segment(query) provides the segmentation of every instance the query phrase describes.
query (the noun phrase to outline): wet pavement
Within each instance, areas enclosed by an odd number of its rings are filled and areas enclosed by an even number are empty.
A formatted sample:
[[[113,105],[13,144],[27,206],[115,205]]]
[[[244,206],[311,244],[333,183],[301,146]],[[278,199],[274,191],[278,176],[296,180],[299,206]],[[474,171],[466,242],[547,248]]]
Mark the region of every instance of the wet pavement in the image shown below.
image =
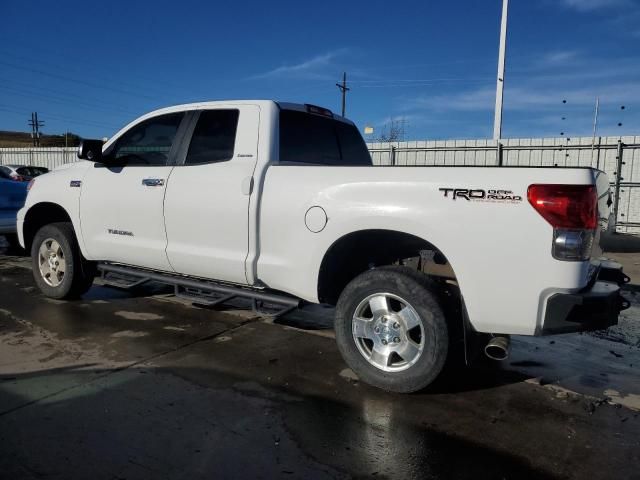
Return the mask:
[[[34,287],[28,259],[0,251],[0,478],[81,478],[104,479],[169,478],[457,478],[469,479],[572,478],[640,478],[640,332],[640,294],[629,292],[634,306],[625,312],[621,324],[603,333],[536,338],[514,337],[512,357],[501,365],[484,362],[472,368],[448,367],[447,375],[423,392],[410,395],[389,394],[360,383],[340,358],[331,331],[330,310],[315,307],[294,312],[276,324],[243,309],[228,306],[215,310],[194,307],[153,286],[132,292],[96,285],[80,300],[68,303],[44,298]]]

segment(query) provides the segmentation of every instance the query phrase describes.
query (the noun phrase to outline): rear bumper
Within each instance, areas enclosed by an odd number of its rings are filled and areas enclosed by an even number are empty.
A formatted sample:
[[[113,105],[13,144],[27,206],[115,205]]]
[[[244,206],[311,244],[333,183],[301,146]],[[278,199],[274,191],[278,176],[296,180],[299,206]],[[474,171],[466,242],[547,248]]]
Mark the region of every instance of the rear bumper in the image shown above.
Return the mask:
[[[621,265],[611,261],[602,261],[597,279],[584,290],[576,293],[558,293],[551,296],[547,302],[546,311],[541,333],[543,335],[584,331],[600,330],[617,324],[620,311],[629,307],[629,302],[620,294],[621,286],[629,281],[629,277],[624,274]]]

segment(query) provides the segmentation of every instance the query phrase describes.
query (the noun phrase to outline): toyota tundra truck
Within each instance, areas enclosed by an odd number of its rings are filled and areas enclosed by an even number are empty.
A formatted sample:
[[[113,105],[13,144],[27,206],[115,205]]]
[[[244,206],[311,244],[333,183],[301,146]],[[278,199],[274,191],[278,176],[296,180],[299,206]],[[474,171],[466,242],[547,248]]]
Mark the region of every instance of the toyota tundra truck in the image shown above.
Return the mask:
[[[85,140],[78,151],[79,161],[32,180],[26,203],[18,216],[19,241],[31,254],[35,281],[44,295],[58,299],[78,297],[88,290],[97,274],[113,284],[132,286],[151,281],[174,285],[176,294],[206,306],[241,298],[250,300],[256,309],[282,315],[304,302],[335,305],[335,339],[345,361],[361,380],[388,391],[411,392],[426,387],[439,375],[450,352],[484,351],[495,360],[507,357],[510,335],[543,335],[600,329],[616,324],[620,310],[628,306],[619,291],[627,278],[620,265],[600,259],[599,238],[608,221],[611,199],[606,174],[593,168],[453,167],[374,166],[365,143],[354,123],[321,107],[261,100],[204,102],[170,107],[149,113],[128,124],[107,141]]]

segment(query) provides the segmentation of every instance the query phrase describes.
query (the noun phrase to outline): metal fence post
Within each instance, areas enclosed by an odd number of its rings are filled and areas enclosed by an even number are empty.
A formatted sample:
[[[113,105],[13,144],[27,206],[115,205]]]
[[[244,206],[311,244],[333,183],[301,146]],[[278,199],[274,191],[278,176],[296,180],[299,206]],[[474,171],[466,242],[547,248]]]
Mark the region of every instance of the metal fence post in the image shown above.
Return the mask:
[[[503,166],[503,145],[499,140],[497,143],[497,158],[498,166]]]
[[[389,146],[389,155],[390,165],[395,166],[395,148],[391,143]]]
[[[617,154],[616,158],[617,162],[615,177],[615,188],[613,210],[614,222],[613,231],[617,232],[618,216],[620,196],[620,184],[623,179],[621,176],[623,161],[623,155],[624,145],[621,140],[618,140],[617,150]]]

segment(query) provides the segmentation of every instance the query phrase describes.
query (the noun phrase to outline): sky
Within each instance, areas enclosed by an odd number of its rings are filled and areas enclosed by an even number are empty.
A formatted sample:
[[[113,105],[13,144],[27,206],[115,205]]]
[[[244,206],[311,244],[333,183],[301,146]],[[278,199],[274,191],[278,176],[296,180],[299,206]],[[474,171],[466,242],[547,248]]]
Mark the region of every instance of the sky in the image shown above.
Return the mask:
[[[406,140],[488,138],[492,137],[501,5],[501,0],[341,1],[142,1],[136,0],[0,2],[0,130],[29,131],[28,121],[33,110],[45,124],[42,132],[56,134],[71,131],[87,138],[108,137],[134,118],[160,107],[196,101],[230,99],[270,99],[316,104],[340,113],[340,92],[335,85],[347,71],[347,114],[362,130],[366,126],[374,126],[374,134],[364,137],[371,141],[389,128],[390,122],[403,120]],[[592,136],[595,98],[600,97],[598,135],[640,135],[640,0],[510,0],[504,104],[503,137]]]

